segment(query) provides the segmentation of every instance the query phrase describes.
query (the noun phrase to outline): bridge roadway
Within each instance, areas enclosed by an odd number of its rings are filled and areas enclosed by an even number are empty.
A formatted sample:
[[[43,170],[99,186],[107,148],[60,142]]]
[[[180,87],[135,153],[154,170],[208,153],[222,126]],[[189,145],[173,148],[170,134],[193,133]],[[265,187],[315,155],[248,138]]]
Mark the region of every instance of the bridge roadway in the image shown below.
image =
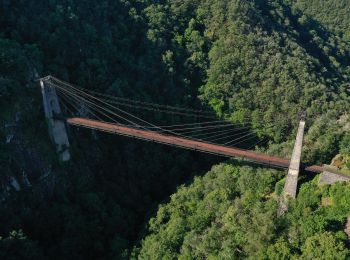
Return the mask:
[[[289,159],[266,155],[261,153],[213,144],[169,135],[159,133],[151,131],[147,131],[116,124],[81,118],[68,118],[66,122],[72,125],[118,134],[145,140],[153,141],[164,144],[210,153],[230,157],[240,158],[276,167],[288,168],[290,163]],[[318,173],[323,171],[323,166],[314,165],[312,166],[302,166],[306,171]]]

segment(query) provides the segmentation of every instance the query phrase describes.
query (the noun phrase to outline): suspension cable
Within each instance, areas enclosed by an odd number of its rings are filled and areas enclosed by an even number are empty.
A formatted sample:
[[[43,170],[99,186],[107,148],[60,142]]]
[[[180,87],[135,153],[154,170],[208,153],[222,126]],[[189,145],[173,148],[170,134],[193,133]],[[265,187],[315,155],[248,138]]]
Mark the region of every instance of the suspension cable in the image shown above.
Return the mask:
[[[143,104],[159,108],[163,108],[177,110],[176,112],[181,111],[189,111],[199,113],[203,113],[203,110],[197,110],[173,107],[126,99],[113,97],[109,95],[106,95],[93,91],[76,88],[69,84],[52,77],[48,79],[48,80],[51,85],[57,88],[64,99],[69,102],[69,96],[77,102],[82,102],[89,108],[88,113],[94,115],[99,121],[104,121],[89,109],[91,109],[101,114],[119,124],[120,123],[105,113],[108,113],[122,119],[127,122],[138,128],[142,128],[146,130],[153,131],[149,129],[157,129],[163,132],[166,132],[183,137],[187,139],[202,141],[208,139],[212,139],[211,141],[223,140],[233,136],[241,135],[246,132],[250,132],[249,133],[232,140],[223,144],[223,146],[234,143],[234,145],[256,137],[255,133],[248,130],[231,135],[222,137],[225,133],[235,132],[241,128],[239,128],[224,130],[224,128],[235,126],[226,121],[220,120],[177,125],[163,126],[157,126],[132,114],[125,111],[108,103],[108,101],[112,103],[116,101],[109,101],[103,98],[95,97],[85,92],[94,93],[106,97],[123,101],[121,102],[115,102],[119,105],[128,105],[122,102],[131,102],[139,104]],[[148,125],[141,125],[130,120],[116,113],[109,109],[99,105],[96,101],[105,105],[124,114]],[[214,132],[194,134],[195,135],[189,137],[184,135],[189,133],[208,131],[217,129],[221,127],[222,129]],[[166,128],[180,127],[191,126],[193,127],[170,129],[163,129]],[[251,125],[251,122],[236,123],[242,125],[248,124]],[[264,141],[265,138],[254,145],[254,146]],[[207,136],[201,139],[198,139],[199,136]],[[71,102],[71,106],[79,111]],[[212,125],[210,124],[221,123],[221,125]],[[65,105],[65,106],[70,113],[69,107]],[[243,127],[243,129],[249,129],[248,125],[247,127]],[[204,111],[205,113],[209,113],[211,111]],[[246,120],[251,120],[248,116]],[[181,133],[174,132],[176,131],[181,131]],[[57,82],[58,84],[54,83],[53,81]],[[136,106],[129,105],[129,106],[135,107]],[[191,131],[184,131],[186,130],[193,130]]]

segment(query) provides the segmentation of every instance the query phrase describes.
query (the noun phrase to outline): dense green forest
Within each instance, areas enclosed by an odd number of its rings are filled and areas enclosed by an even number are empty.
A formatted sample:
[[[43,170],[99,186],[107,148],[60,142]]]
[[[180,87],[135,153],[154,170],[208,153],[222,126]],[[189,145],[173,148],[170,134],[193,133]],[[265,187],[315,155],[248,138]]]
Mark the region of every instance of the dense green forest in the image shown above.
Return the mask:
[[[234,259],[238,258],[265,259],[344,259],[350,256],[350,251],[346,246],[348,238],[344,232],[342,224],[349,213],[350,192],[348,185],[336,185],[331,187],[325,186],[318,189],[316,180],[303,184],[299,192],[298,199],[292,205],[289,211],[285,216],[277,218],[276,212],[278,207],[276,197],[280,192],[279,185],[274,186],[283,174],[274,170],[256,169],[231,163],[217,165],[202,178],[196,178],[190,186],[179,188],[176,194],[172,195],[169,203],[160,207],[156,217],[151,219],[149,226],[150,233],[142,243],[142,248],[139,255],[141,259]]]
[[[218,119],[237,123],[250,122],[252,132],[270,142],[256,149],[267,153],[289,158],[293,147],[299,111],[307,111],[307,126],[302,160],[308,163],[330,163],[334,155],[341,154],[343,169],[350,169],[350,61],[350,19],[348,12],[350,5],[347,0],[267,0],[136,0],[98,1],[84,0],[16,1],[0,0],[0,179],[1,189],[0,224],[0,259],[233,259],[240,258],[263,259],[345,259],[350,257],[350,245],[344,229],[350,210],[349,184],[317,187],[318,176],[303,176],[298,196],[285,216],[277,217],[278,198],[284,183],[284,172],[230,161],[218,165],[207,171],[222,158],[85,130],[69,129],[72,159],[69,163],[60,163],[48,136],[36,74],[43,76],[50,74],[89,89],[121,97],[183,107],[213,109]],[[15,177],[22,189],[16,192],[8,185]],[[172,118],[176,123],[182,118]]]

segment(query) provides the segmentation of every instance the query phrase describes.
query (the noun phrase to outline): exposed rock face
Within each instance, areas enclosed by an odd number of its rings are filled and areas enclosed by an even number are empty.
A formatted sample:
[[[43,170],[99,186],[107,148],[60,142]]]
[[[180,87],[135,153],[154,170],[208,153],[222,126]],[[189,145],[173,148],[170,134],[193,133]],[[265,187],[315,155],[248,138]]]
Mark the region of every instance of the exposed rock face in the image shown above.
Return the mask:
[[[338,122],[339,123],[344,127],[342,128],[346,131],[350,131],[350,124],[349,115],[347,114],[342,115],[339,119]]]
[[[326,207],[331,206],[333,205],[333,201],[332,201],[331,197],[322,197],[322,198],[321,202],[322,206]]]
[[[339,154],[333,158],[331,164],[331,165],[336,167],[339,168],[343,166],[344,162],[344,157],[341,155]]]
[[[3,176],[0,180],[0,201],[4,201],[7,197],[11,195],[11,192],[18,192],[24,188],[31,187],[32,183],[40,179],[47,173],[51,171],[51,167],[40,148],[36,143],[26,138],[21,131],[22,127],[19,122],[17,117],[13,122],[4,124],[3,128],[5,133],[4,138],[2,141],[6,146],[8,150],[8,164],[9,166],[4,168]]]
[[[344,231],[348,236],[349,240],[350,238],[350,215],[347,219],[347,221]]]
[[[21,189],[21,188],[16,178],[12,176],[10,178],[10,184],[16,191],[20,191]]]
[[[329,185],[333,184],[337,182],[342,182],[340,181],[346,182],[350,181],[350,176],[347,176],[340,173],[332,172],[326,170],[322,173],[321,173],[319,181],[319,186],[327,184]]]

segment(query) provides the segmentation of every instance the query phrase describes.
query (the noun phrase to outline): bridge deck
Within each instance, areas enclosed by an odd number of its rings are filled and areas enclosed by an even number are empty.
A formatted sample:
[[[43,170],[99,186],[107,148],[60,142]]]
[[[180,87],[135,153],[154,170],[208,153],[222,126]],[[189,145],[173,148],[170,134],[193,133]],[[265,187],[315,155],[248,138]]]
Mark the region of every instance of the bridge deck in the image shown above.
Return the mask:
[[[103,122],[81,118],[70,118],[66,120],[69,124],[97,130],[104,131],[121,135],[133,137],[137,138],[180,147],[224,156],[240,158],[277,167],[288,168],[290,161],[287,159],[267,155],[260,153],[235,148],[222,146],[179,137],[162,134],[150,131],[142,130],[120,125]],[[322,172],[323,167],[315,165],[310,167],[306,167],[305,170],[313,172]]]

